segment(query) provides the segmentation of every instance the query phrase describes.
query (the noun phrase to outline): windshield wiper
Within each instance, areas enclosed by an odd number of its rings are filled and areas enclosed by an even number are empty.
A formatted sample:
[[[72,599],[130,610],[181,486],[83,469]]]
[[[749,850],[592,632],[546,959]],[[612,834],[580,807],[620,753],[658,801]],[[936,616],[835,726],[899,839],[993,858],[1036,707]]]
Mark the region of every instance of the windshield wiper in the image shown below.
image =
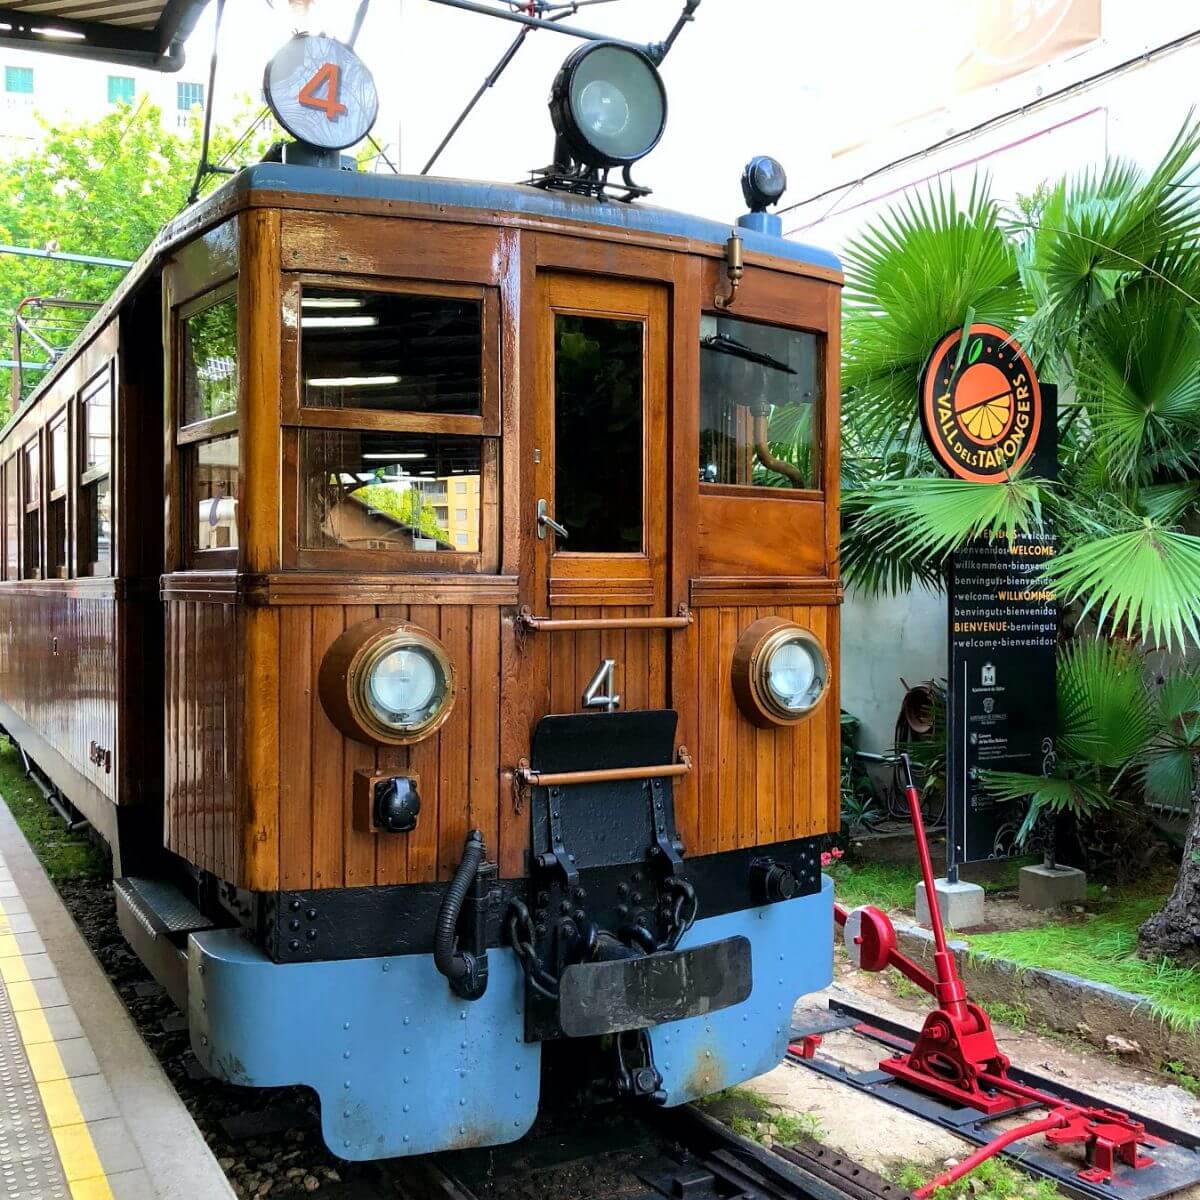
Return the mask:
[[[757,351],[750,347],[723,333],[716,333],[701,338],[702,348],[732,356],[792,375],[798,374],[796,370],[792,368],[785,362],[770,355]]]

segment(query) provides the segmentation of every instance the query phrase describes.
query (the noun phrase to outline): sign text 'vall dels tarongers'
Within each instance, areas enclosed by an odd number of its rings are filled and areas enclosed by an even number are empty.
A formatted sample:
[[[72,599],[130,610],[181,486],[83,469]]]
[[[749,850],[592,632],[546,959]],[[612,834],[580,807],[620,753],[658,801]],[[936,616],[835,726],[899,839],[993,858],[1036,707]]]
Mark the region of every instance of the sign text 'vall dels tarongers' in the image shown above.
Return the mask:
[[[947,763],[947,839],[950,877],[959,863],[1014,854],[1014,836],[1024,814],[1012,804],[996,801],[986,786],[987,771],[1014,771],[1037,776],[1054,768],[1056,712],[1055,662],[1058,616],[1056,594],[1041,579],[1041,566],[1057,552],[1052,532],[972,540],[952,554],[948,572]],[[946,334],[934,349],[920,381],[920,411],[926,438],[935,457],[950,473],[976,484],[1001,484],[1021,470],[1051,479],[1056,473],[1057,441],[1056,390],[1040,383],[1025,351],[1008,332],[989,324],[971,325]]]
[[[938,344],[924,370],[920,384],[921,420],[932,451],[941,464],[953,474],[976,483],[1001,483],[1028,462],[1039,440],[1043,415],[1042,391],[1030,361],[1019,344],[1006,331],[989,324],[972,324],[968,329],[964,348],[961,328],[946,334]]]

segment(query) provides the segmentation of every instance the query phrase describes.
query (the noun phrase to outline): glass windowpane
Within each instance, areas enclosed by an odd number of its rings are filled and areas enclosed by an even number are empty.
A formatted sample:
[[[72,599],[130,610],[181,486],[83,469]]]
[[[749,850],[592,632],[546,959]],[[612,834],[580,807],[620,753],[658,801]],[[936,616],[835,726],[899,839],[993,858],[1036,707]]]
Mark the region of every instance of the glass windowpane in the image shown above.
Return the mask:
[[[235,297],[230,296],[182,321],[182,356],[183,424],[189,424],[236,411],[238,380],[237,357],[237,309]]]
[[[18,487],[18,457],[11,457],[5,466],[5,519],[6,535],[5,578],[11,580],[18,578],[19,572],[19,551],[20,499]]]
[[[193,550],[223,550],[236,549],[238,545],[237,516],[238,491],[239,437],[235,434],[186,447],[189,459],[189,490],[195,523],[192,544]]]
[[[480,301],[464,298],[306,288],[301,296],[301,356],[304,405],[320,407],[370,409],[384,411],[479,415],[481,408],[482,308]]]
[[[107,83],[108,102],[112,104],[119,103],[132,103],[135,93],[135,82],[132,77],[116,76],[108,76]]]
[[[5,71],[5,88],[8,93],[32,94],[34,89],[33,68],[6,66]]]
[[[110,482],[106,476],[82,488],[81,522],[80,573],[98,576],[109,575],[111,568],[111,503]]]
[[[25,447],[24,500],[26,506],[34,505],[40,503],[40,479],[39,448],[36,441]]]
[[[702,317],[701,338],[699,479],[706,483],[782,488],[816,488],[820,486],[817,424],[822,374],[822,346],[816,334],[721,317]]]
[[[83,415],[84,431],[84,472],[100,468],[109,469],[111,453],[111,390],[106,377],[102,384],[84,397]]]
[[[302,430],[300,434],[300,542],[303,549],[342,549],[477,553],[480,549],[481,438],[341,431]],[[452,521],[449,497],[455,495],[456,510]]]
[[[68,475],[68,447],[66,422],[62,421],[52,427],[50,433],[51,445],[50,468],[50,490],[56,491],[66,486]]]
[[[555,518],[568,529],[569,537],[558,549],[571,552],[630,553],[643,549],[643,327],[642,322],[557,314],[555,324]]]

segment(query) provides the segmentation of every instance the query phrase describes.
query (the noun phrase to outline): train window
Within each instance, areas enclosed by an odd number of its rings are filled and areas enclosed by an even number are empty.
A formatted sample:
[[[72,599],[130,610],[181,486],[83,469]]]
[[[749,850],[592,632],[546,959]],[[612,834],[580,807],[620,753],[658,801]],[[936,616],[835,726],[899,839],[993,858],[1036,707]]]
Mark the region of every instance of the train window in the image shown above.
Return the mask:
[[[110,372],[107,368],[86,386],[81,396],[80,411],[81,435],[79,439],[80,479],[78,514],[78,571],[80,575],[105,576],[111,573],[111,420],[112,392]]]
[[[238,380],[237,361],[237,308],[235,295],[229,295],[185,317],[180,323],[182,412],[182,425],[189,425],[236,412]]]
[[[38,579],[42,578],[41,563],[41,540],[40,443],[36,437],[22,449],[22,493],[23,513],[22,546],[22,579]]]
[[[302,549],[351,549],[394,552],[479,553],[481,546],[481,439],[472,437],[306,429],[300,432],[300,545]],[[456,507],[451,516],[450,494]]]
[[[47,537],[47,578],[66,578],[68,574],[67,547],[68,530],[67,523],[68,456],[67,418],[65,412],[49,426]]]
[[[302,403],[308,407],[464,415],[481,415],[483,383],[483,301],[476,296],[447,294],[431,295],[392,291],[385,292],[305,286],[300,297]]]
[[[822,372],[820,339],[812,333],[722,317],[704,316],[701,322],[699,480],[703,483],[790,489],[812,489],[820,487],[818,422]]]
[[[555,316],[555,517],[570,531],[564,550],[586,553],[638,553],[643,547],[643,324],[639,321],[561,314]]]
[[[184,448],[192,521],[191,550],[196,551],[236,551],[238,544],[237,512],[239,469],[239,436],[235,434],[194,443]]]
[[[18,486],[18,459],[14,454],[7,462],[4,467],[5,537],[5,562],[4,577],[8,580],[16,580],[19,576],[19,553],[20,497]]]

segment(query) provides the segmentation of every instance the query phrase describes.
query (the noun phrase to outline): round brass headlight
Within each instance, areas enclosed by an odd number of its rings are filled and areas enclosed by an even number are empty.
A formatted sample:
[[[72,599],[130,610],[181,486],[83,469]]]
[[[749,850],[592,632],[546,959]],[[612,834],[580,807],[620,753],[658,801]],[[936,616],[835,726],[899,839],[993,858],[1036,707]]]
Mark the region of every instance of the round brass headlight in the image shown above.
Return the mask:
[[[380,745],[407,745],[433,734],[451,714],[455,694],[455,672],[448,653],[438,639],[419,627],[381,619],[356,624],[335,640],[323,658],[319,675],[319,696],[330,719],[348,738]]]
[[[821,643],[812,632],[793,622],[776,615],[755,620],[744,632],[735,647],[732,671],[732,684],[739,707],[748,720],[761,727],[796,723],[817,709],[828,691],[830,671],[828,657]]]

